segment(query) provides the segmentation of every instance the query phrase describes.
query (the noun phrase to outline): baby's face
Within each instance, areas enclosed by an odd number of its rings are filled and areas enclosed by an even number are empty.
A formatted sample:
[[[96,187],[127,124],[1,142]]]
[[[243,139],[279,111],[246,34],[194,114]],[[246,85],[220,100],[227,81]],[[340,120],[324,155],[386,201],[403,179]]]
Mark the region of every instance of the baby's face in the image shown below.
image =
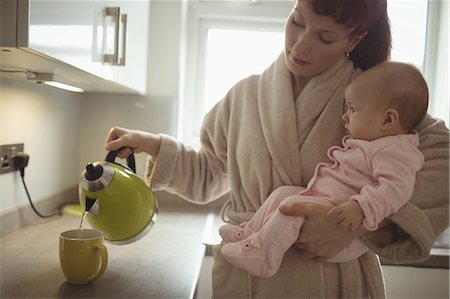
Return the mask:
[[[384,101],[373,88],[367,88],[370,86],[370,82],[366,82],[365,78],[362,77],[357,79],[348,86],[345,91],[345,101],[347,108],[347,110],[342,117],[344,121],[347,132],[353,138],[366,140],[370,141],[384,136],[382,129],[385,118],[384,112],[386,107],[385,106]]]

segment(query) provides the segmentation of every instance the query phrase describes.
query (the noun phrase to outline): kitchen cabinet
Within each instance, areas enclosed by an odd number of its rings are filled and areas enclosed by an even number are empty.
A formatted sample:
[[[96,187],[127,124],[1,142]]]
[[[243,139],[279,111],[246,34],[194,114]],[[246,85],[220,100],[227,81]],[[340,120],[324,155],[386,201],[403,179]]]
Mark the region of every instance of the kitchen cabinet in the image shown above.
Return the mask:
[[[18,49],[25,52],[18,55],[34,55],[47,60],[49,64],[60,63],[66,67],[72,67],[74,71],[79,70],[93,76],[99,80],[82,78],[75,80],[88,85],[87,89],[96,90],[96,80],[101,84],[103,79],[123,87],[117,91],[133,92],[143,94],[147,93],[147,66],[150,8],[150,1],[120,1],[116,0],[102,1],[58,0],[2,0],[2,32],[1,45],[4,55],[14,56]],[[31,63],[16,62],[20,68],[38,72],[43,72]],[[4,56],[1,63],[3,69],[7,67],[12,68],[17,66],[10,63]]]
[[[403,266],[383,266],[383,272],[385,281],[387,298],[403,298],[418,299],[427,298],[444,299],[449,298],[449,269],[442,269],[422,268]]]

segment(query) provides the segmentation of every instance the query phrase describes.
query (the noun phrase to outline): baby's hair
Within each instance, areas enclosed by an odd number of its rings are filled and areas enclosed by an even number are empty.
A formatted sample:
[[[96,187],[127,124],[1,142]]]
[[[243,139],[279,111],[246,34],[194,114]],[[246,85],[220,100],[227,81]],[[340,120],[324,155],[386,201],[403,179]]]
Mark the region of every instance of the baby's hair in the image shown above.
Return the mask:
[[[373,84],[377,91],[381,91],[386,100],[387,108],[393,108],[398,111],[400,120],[400,125],[405,129],[409,131],[415,128],[422,120],[427,113],[429,92],[426,82],[420,71],[414,66],[410,64],[398,62],[389,61],[383,62],[363,73],[369,73],[376,74]]]

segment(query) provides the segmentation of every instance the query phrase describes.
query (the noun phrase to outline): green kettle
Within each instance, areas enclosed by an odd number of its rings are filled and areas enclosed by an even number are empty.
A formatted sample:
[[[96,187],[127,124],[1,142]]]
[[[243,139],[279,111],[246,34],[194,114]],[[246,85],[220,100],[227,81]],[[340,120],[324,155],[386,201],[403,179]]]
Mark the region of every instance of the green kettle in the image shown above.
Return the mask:
[[[125,166],[115,162],[116,156],[121,149],[107,153],[105,161],[101,161],[88,164],[80,177],[79,188],[79,199],[83,210],[87,213],[86,218],[93,229],[100,231],[104,234],[104,238],[109,242],[115,244],[125,244],[133,242],[141,238],[149,232],[157,218],[158,210],[158,206],[157,201],[150,189],[141,178],[136,175],[136,171],[134,155],[130,154],[127,158],[127,165]]]

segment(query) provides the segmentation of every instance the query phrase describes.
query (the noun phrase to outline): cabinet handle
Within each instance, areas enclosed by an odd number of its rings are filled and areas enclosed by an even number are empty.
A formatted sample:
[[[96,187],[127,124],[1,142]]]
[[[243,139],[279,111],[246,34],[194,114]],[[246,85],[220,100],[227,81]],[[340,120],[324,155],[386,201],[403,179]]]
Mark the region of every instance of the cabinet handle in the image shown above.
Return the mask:
[[[123,14],[121,15],[122,33],[122,40],[121,38],[122,49],[120,57],[118,60],[118,65],[125,66],[126,50],[127,31],[127,14]]]
[[[114,32],[113,36],[114,38],[114,42],[113,53],[108,53],[103,55],[103,63],[108,64],[120,66],[125,66],[126,42],[127,20],[127,14],[120,14],[120,7],[106,7],[104,13],[104,17],[112,17],[114,21]],[[108,34],[107,30],[103,30],[105,35],[104,40],[106,42],[108,38]],[[119,45],[121,42],[121,50],[119,54]],[[122,35],[119,33],[122,32]]]

